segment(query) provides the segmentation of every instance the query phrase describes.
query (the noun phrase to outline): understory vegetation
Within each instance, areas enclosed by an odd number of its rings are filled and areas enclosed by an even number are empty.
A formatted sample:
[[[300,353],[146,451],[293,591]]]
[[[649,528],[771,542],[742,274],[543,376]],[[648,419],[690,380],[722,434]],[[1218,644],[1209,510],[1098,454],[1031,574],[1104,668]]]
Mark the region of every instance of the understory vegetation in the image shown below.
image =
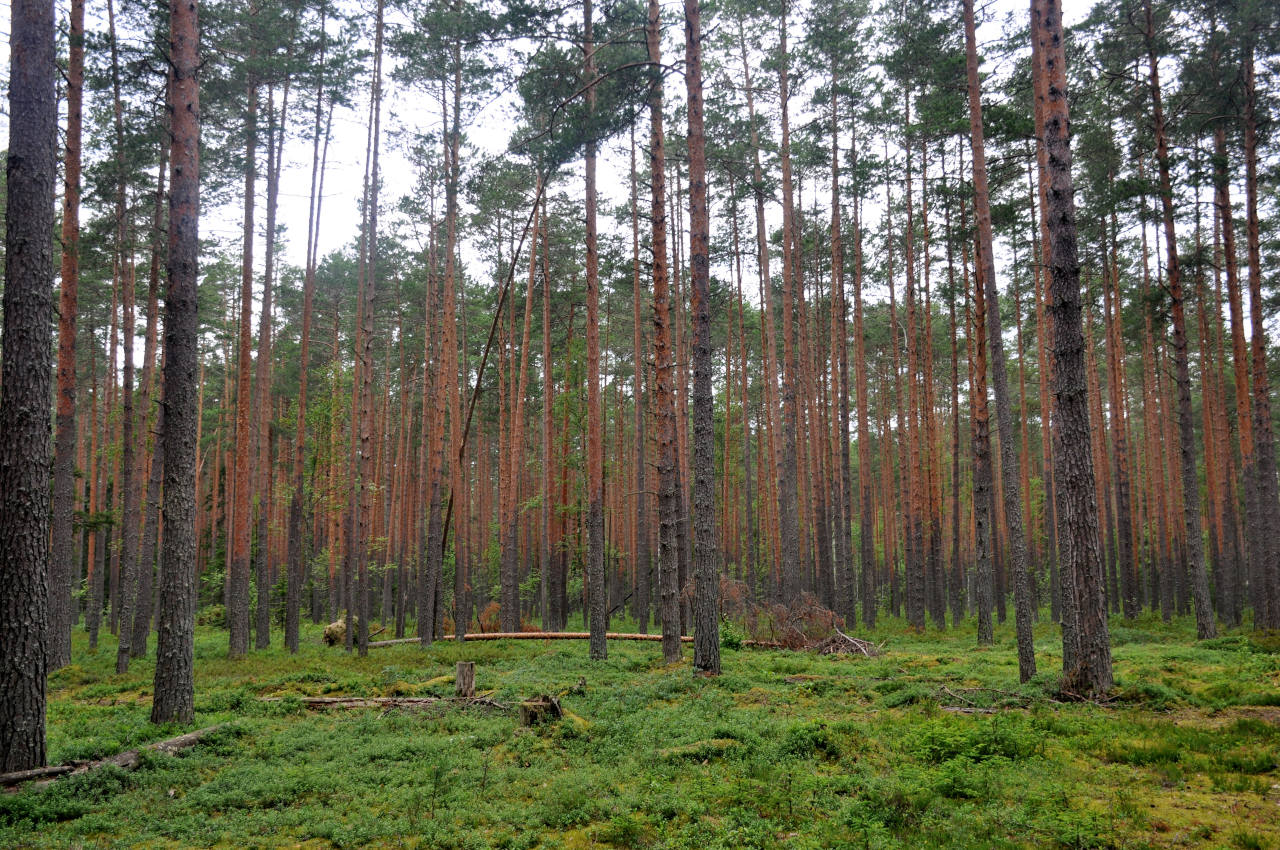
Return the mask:
[[[586,641],[517,641],[376,648],[366,659],[321,645],[319,629],[308,626],[296,658],[277,648],[231,663],[222,632],[201,626],[196,639],[196,726],[226,725],[181,755],[148,755],[133,773],[107,767],[0,798],[0,846],[379,846],[447,848],[722,848],[1067,847],[1280,847],[1280,639],[1250,632],[1196,642],[1190,617],[1167,624],[1152,616],[1113,630],[1117,688],[1107,704],[1071,701],[1048,674],[1019,687],[1012,624],[997,628],[995,646],[974,649],[973,627],[917,634],[893,623],[869,635],[886,649],[876,658],[726,647],[722,677],[694,678],[686,665],[664,666],[658,644],[614,642],[607,661],[589,662]],[[150,658],[114,674],[114,642],[106,636],[93,654],[77,631],[73,664],[49,676],[49,763],[99,758],[180,733],[148,722],[152,679]],[[451,696],[457,660],[477,662],[476,688],[495,705],[448,702],[392,709],[311,710],[304,696]],[[566,716],[532,729],[521,727],[515,709],[521,698],[558,693]],[[1055,668],[1059,644],[1049,623],[1039,623],[1035,642],[1045,670]]]

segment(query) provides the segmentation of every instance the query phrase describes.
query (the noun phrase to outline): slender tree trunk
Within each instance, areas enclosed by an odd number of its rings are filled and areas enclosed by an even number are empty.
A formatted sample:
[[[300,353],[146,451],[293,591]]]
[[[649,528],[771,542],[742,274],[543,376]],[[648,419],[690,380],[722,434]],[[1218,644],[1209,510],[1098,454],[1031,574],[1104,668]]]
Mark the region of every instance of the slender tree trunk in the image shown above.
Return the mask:
[[[864,264],[860,208],[860,201],[855,201],[854,238],[855,273],[854,278],[854,355],[858,445],[859,531],[862,613],[864,628],[874,628],[878,606],[876,587],[876,565],[874,535],[875,523],[871,453],[872,441],[869,419],[863,292]],[[853,145],[853,162],[857,162],[857,143],[855,138]]]
[[[249,605],[251,538],[250,529],[250,490],[251,340],[255,188],[256,184],[256,129],[258,102],[257,83],[251,80],[247,87],[243,236],[240,315],[238,340],[235,433],[235,464],[229,592],[226,608],[229,627],[229,658],[243,658],[249,647]]]
[[[165,181],[170,142],[167,137],[162,141],[159,174],[155,196],[150,240],[151,244],[146,332],[144,347],[143,372],[139,394],[142,427],[137,437],[139,470],[148,469],[146,491],[141,507],[144,513],[138,558],[138,586],[132,638],[130,648],[132,657],[146,657],[153,612],[153,593],[160,493],[162,480],[157,450],[147,451],[148,438],[158,424],[152,413],[158,335],[160,267],[163,249],[160,242],[164,223]],[[143,459],[149,457],[149,465]]]
[[[1253,472],[1256,512],[1249,522],[1252,533],[1258,537],[1256,577],[1258,585],[1254,598],[1255,628],[1280,628],[1280,539],[1280,493],[1270,411],[1269,382],[1261,285],[1262,279],[1258,201],[1258,128],[1253,37],[1250,33],[1246,48],[1244,66],[1245,103],[1244,126],[1244,150],[1246,169],[1246,234],[1249,275],[1251,337]]]
[[[1191,579],[1198,638],[1205,639],[1217,636],[1205,565],[1191,390],[1184,298],[1174,219],[1173,195],[1168,152],[1168,144],[1155,48],[1154,20],[1150,0],[1144,2],[1150,85],[1163,223],[1167,252],[1167,284],[1172,306],[1174,366],[1178,398],[1179,451],[1181,463],[1182,496],[1187,566]]]
[[[635,133],[633,125],[630,138],[630,195],[632,230],[633,288],[633,429],[635,464],[634,489],[635,493],[634,594],[633,608],[639,633],[647,633],[649,624],[651,575],[652,569],[649,545],[648,510],[648,495],[646,491],[646,448],[647,434],[645,412],[646,408],[642,377],[644,370],[644,337],[641,321],[642,283],[639,247],[639,217]],[[550,423],[549,414],[544,427],[544,483],[543,504],[549,506],[549,447],[546,424]],[[549,530],[544,508],[543,532],[544,570],[549,561]],[[546,329],[548,322],[544,313],[544,361],[548,361],[546,387],[550,388],[549,368],[549,335]],[[544,311],[549,308],[549,301],[544,299]]]
[[[84,0],[72,0],[68,34],[69,54],[66,81],[67,117],[61,238],[62,246],[58,326],[56,425],[53,466],[53,503],[51,536],[52,546],[49,577],[48,670],[53,671],[71,663],[71,629],[75,611],[72,594],[76,576],[73,526],[76,455],[76,330],[79,271],[79,219],[84,68]]]
[[[356,383],[359,391],[358,460],[354,490],[356,505],[354,524],[355,540],[348,542],[355,559],[359,615],[358,630],[358,654],[364,658],[368,651],[370,604],[367,548],[372,532],[372,492],[374,488],[373,447],[374,414],[372,393],[374,320],[373,315],[377,282],[380,121],[381,115],[384,2],[379,0],[377,5],[371,100],[370,155],[365,211],[367,217],[364,240],[366,244],[364,283],[358,313],[360,332],[357,337]]]
[[[116,665],[117,674],[128,672],[137,589],[137,557],[139,518],[139,497],[137,477],[137,453],[134,378],[134,346],[136,339],[136,268],[130,234],[127,240],[129,257],[123,262],[122,291],[122,339],[124,351],[122,396],[121,465],[120,485],[123,496],[123,511],[119,527],[120,539],[120,566],[118,643]]]
[[[96,355],[97,345],[89,345],[90,360],[89,364],[91,401],[89,430],[90,436],[88,514],[95,524],[88,534],[86,553],[86,573],[87,596],[85,618],[85,627],[89,637],[90,650],[97,650],[103,600],[103,571],[99,563],[101,555],[103,533],[97,528],[102,480],[102,460],[99,449],[99,436],[103,429],[99,427],[98,404],[99,393]],[[94,330],[91,326],[89,335],[92,341]]]
[[[1034,640],[1031,629],[1033,598],[1027,561],[1026,540],[1022,521],[1017,462],[1014,452],[1015,440],[1012,423],[1012,402],[1008,390],[992,244],[992,229],[985,155],[973,4],[973,0],[965,0],[966,57],[974,180],[975,210],[979,235],[977,259],[988,303],[987,320],[1000,442],[1003,501],[1008,528],[1015,596],[1015,618],[1018,648],[1020,681],[1027,682],[1035,673]]]
[[[258,347],[254,385],[254,411],[257,417],[255,425],[258,449],[257,490],[257,537],[256,562],[254,571],[257,590],[257,603],[255,611],[255,649],[267,649],[270,644],[271,571],[270,516],[274,476],[270,464],[272,312],[276,249],[276,224],[280,175],[287,120],[289,86],[286,78],[278,123],[274,103],[274,86],[268,89],[268,134],[267,151],[266,229],[263,294],[259,318]]]
[[[1132,521],[1125,397],[1124,346],[1122,332],[1119,267],[1113,254],[1108,284],[1105,262],[1103,279],[1104,319],[1106,324],[1110,403],[1110,419],[1113,453],[1120,584],[1125,619],[1134,619],[1140,611],[1139,586],[1140,582]],[[1112,236],[1112,248],[1113,252],[1118,238],[1113,229]]]
[[[288,565],[285,620],[285,644],[291,654],[296,654],[299,647],[299,612],[305,575],[306,554],[303,533],[307,398],[318,245],[318,228],[323,192],[323,167],[321,157],[321,124],[324,113],[323,98],[324,77],[322,73],[317,76],[316,103],[312,133],[313,150],[306,241],[306,263],[303,281],[303,305],[299,360],[299,384],[293,458],[293,490],[290,501],[288,539]],[[332,116],[331,103],[324,131],[324,151],[326,161]],[[318,67],[323,68],[327,39],[322,35]],[[325,17],[322,13],[321,22],[322,31]]]

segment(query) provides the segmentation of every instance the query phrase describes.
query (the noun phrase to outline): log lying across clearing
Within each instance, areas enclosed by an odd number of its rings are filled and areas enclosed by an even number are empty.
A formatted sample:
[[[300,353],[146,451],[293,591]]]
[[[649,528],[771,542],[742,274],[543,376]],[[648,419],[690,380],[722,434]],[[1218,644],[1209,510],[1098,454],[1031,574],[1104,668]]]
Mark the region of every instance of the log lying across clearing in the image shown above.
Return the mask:
[[[871,657],[881,654],[882,648],[863,640],[849,636],[837,630],[837,634],[816,643],[797,647],[776,641],[743,640],[741,644],[743,648],[795,650],[793,651],[813,650],[823,654],[860,654]],[[587,640],[591,635],[587,632],[494,632],[468,633],[464,635],[464,641],[511,640]],[[610,641],[638,641],[661,642],[662,636],[658,634],[617,633],[606,633],[606,639]],[[420,643],[420,637],[370,641],[369,648]],[[692,643],[694,638],[690,636],[680,636],[683,643]],[[457,641],[455,637],[450,636],[439,638],[443,642]]]
[[[585,640],[590,638],[589,632],[484,632],[480,633],[467,633],[463,638],[467,641],[500,640]],[[649,641],[662,641],[662,636],[658,634],[617,633],[606,633],[606,640]],[[369,642],[369,648],[383,647],[402,644],[419,643],[420,639],[416,637]],[[681,642],[693,642],[693,636],[681,636]],[[454,641],[455,637],[442,637],[441,641]]]
[[[339,708],[337,709],[375,708],[390,709],[419,707],[441,704],[451,704],[472,705],[506,710],[507,706],[485,697],[457,698],[422,697],[297,697],[298,701],[307,708],[316,709]],[[282,702],[287,697],[261,697],[259,702]]]
[[[128,770],[136,769],[141,759],[141,754],[146,751],[172,754],[190,747],[221,728],[225,724],[220,724],[154,743],[100,760],[39,768],[0,775],[0,787],[15,786],[32,780],[43,779],[36,785],[44,786],[62,776],[82,774],[103,766],[112,765]]]

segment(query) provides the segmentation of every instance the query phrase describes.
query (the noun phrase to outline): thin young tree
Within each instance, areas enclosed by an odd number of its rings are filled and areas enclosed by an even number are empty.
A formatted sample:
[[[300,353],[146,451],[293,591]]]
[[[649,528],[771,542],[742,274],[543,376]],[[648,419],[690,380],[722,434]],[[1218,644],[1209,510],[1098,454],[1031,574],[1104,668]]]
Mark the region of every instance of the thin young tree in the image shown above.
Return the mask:
[[[1015,590],[1015,614],[1020,680],[1025,682],[1035,675],[1034,639],[1031,630],[1032,596],[1025,535],[1022,521],[1020,487],[1017,461],[1014,453],[1015,439],[1012,423],[1012,402],[1007,385],[1007,373],[1004,355],[992,241],[992,226],[985,151],[973,0],[964,0],[964,11],[975,214],[978,227],[978,254],[976,260],[987,301],[986,321],[999,433],[1003,503],[1008,533]]]
[[[84,78],[85,74],[85,0],[72,0],[68,33],[68,65],[66,77],[67,118],[64,169],[63,213],[61,235],[62,248],[58,322],[56,425],[53,466],[53,501],[49,595],[48,665],[51,671],[71,663],[71,630],[75,610],[72,594],[75,571],[75,562],[73,525],[77,444],[76,417],[76,375],[77,311],[79,276],[79,221]]]
[[[1184,290],[1175,229],[1172,182],[1168,148],[1168,139],[1155,43],[1155,26],[1151,1],[1144,2],[1149,81],[1156,150],[1163,227],[1167,251],[1166,278],[1172,309],[1172,338],[1175,380],[1177,391],[1177,410],[1187,568],[1190,572],[1198,639],[1215,638],[1216,631],[1204,555],[1197,460],[1192,403]]]

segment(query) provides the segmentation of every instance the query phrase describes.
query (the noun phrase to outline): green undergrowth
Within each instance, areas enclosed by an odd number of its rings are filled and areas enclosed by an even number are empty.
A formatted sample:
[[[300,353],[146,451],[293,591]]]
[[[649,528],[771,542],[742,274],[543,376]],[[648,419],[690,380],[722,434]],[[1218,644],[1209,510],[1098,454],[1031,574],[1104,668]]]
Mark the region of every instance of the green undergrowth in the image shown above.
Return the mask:
[[[378,648],[362,659],[322,646],[317,627],[308,627],[297,657],[277,647],[234,663],[226,658],[226,633],[205,625],[197,631],[197,727],[225,724],[216,734],[179,755],[147,755],[136,771],[104,769],[0,798],[0,846],[560,848],[1096,848],[1203,847],[1280,848],[1280,641],[1243,632],[1197,643],[1191,621],[1114,623],[1116,690],[1106,705],[1072,703],[1058,693],[1059,645],[1049,624],[1036,626],[1039,677],[1019,686],[1011,626],[998,628],[996,645],[977,649],[972,626],[914,634],[892,623],[870,635],[886,652],[874,659],[726,648],[720,678],[695,678],[687,664],[664,667],[657,643],[614,643],[605,662],[589,662],[585,642],[523,641]],[[77,632],[73,665],[49,677],[50,763],[100,758],[184,731],[149,725],[152,662],[135,660],[129,675],[114,675],[111,637],[92,654]],[[308,710],[304,696],[449,696],[456,660],[477,662],[477,688],[499,706],[442,704],[410,709]],[[523,697],[559,693],[566,718],[531,729],[521,728],[514,707]]]

